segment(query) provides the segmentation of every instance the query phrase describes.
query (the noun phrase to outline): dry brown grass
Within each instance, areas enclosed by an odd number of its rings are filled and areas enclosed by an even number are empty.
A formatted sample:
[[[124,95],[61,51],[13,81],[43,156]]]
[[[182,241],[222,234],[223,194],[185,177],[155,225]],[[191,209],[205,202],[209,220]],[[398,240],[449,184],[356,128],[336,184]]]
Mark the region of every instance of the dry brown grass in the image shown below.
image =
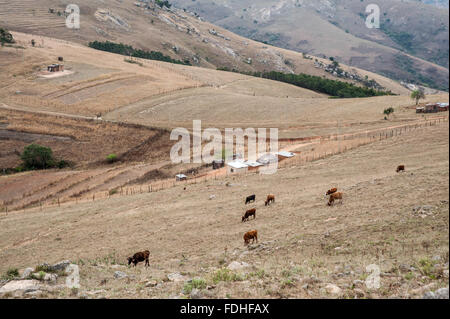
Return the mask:
[[[9,142],[14,141],[14,147],[20,154],[24,146],[33,142],[52,148],[56,157],[71,161],[80,166],[95,162],[101,162],[105,160],[107,155],[113,153],[119,156],[127,152],[134,147],[138,147],[150,139],[155,140],[153,144],[154,148],[153,152],[140,152],[140,158],[135,154],[133,158],[126,156],[120,159],[124,162],[141,161],[153,162],[167,159],[170,142],[166,131],[134,125],[67,117],[11,110],[0,109],[0,116],[4,117],[6,125],[4,129],[10,133]],[[21,162],[18,154],[12,154],[16,160],[16,166]],[[158,152],[157,148],[158,139],[165,141],[160,143]],[[5,166],[0,161],[0,167],[5,168],[14,166]]]
[[[0,255],[2,272],[11,267],[22,268],[42,262],[53,262],[69,258],[80,265],[82,290],[106,289],[102,294],[108,297],[169,297],[180,293],[184,284],[162,281],[170,272],[181,272],[190,277],[202,277],[211,285],[216,272],[233,260],[246,261],[253,266],[239,275],[237,280],[219,282],[210,296],[251,298],[276,297],[329,297],[322,289],[329,281],[343,288],[342,297],[354,298],[353,281],[366,278],[365,266],[375,263],[382,268],[381,289],[370,291],[362,286],[363,295],[368,298],[401,297],[421,297],[412,293],[412,289],[434,282],[437,287],[448,284],[444,278],[421,274],[421,260],[430,260],[435,254],[448,259],[448,175],[448,125],[426,127],[421,134],[410,133],[388,139],[335,156],[293,168],[283,169],[271,176],[232,177],[223,180],[191,185],[184,191],[182,186],[156,193],[112,198],[108,200],[11,214],[1,216]],[[151,250],[151,269],[128,269],[124,264],[127,255],[144,248]],[[258,219],[247,223],[240,223],[246,195],[257,194]],[[343,204],[331,208],[326,205],[325,192],[331,186],[336,186],[346,195]],[[242,234],[250,229],[257,229],[263,249],[247,250],[243,245]],[[423,219],[412,214],[412,208],[423,203],[435,206],[433,215]],[[113,272],[118,269],[134,274],[135,279],[120,281],[112,279]],[[277,202],[269,208],[264,207],[262,200],[267,193],[276,193]],[[400,272],[401,264],[413,265],[419,270],[411,274]],[[158,288],[145,288],[144,283],[152,278],[162,283]],[[395,169],[398,163],[406,164],[407,173],[397,174]],[[108,279],[105,286],[98,286],[103,279]],[[211,194],[216,194],[215,200],[208,200]],[[422,245],[423,240],[430,243],[426,247]],[[302,288],[308,282],[308,289]]]

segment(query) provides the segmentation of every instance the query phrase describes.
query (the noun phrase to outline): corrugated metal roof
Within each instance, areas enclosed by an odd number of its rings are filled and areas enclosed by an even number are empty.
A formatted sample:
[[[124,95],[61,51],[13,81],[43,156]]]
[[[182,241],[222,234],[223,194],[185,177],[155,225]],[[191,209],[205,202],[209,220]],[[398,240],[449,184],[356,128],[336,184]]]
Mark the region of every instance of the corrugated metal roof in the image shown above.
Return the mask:
[[[237,169],[247,168],[248,166],[248,165],[241,161],[235,161],[227,163],[227,165]]]
[[[263,165],[263,164],[256,162],[250,161],[246,161],[245,164],[251,167],[258,167]]]
[[[285,151],[283,151],[276,153],[276,154],[281,156],[291,158],[289,157],[294,157],[295,155],[294,153]]]

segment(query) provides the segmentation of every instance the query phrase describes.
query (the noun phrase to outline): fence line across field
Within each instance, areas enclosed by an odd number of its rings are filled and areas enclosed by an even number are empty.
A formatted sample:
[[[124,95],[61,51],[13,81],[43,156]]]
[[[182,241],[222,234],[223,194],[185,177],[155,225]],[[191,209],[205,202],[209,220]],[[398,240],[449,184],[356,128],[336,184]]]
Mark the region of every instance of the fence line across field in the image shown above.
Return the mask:
[[[440,117],[438,118],[428,119],[394,127],[382,128],[364,132],[331,135],[324,137],[313,138],[308,141],[303,138],[285,140],[286,145],[298,144],[298,141],[307,142],[315,141],[319,147],[331,142],[345,142],[345,145],[338,144],[323,151],[315,151],[315,149],[298,154],[291,158],[287,158],[278,162],[278,168],[282,169],[295,166],[322,159],[345,152],[358,147],[404,134],[413,130],[438,125],[449,121],[449,117]],[[60,198],[56,198],[53,203],[47,204],[43,204],[41,201],[33,207],[26,203],[23,207],[11,209],[4,201],[0,202],[0,210],[7,214],[11,211],[24,210],[39,208],[40,209],[59,206],[63,203],[69,203],[73,202],[80,203],[106,199],[118,194],[122,196],[127,196],[139,194],[156,192],[178,186],[186,186],[227,177],[231,176],[250,175],[259,174],[259,169],[248,170],[244,173],[234,174],[229,174],[228,171],[223,172],[219,171],[213,174],[208,173],[181,181],[169,180],[165,180],[154,182],[149,184],[134,186],[121,186],[105,191],[94,193],[91,197]]]

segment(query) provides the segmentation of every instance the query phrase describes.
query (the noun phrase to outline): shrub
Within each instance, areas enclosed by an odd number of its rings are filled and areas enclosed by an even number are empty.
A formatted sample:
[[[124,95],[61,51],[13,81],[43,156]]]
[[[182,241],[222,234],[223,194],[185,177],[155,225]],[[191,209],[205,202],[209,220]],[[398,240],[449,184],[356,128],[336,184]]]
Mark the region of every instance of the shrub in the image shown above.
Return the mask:
[[[164,6],[168,8],[171,8],[172,4],[168,3],[170,2],[166,0],[162,1],[164,0],[156,0],[155,2],[159,7],[163,8]]]
[[[390,108],[386,108],[383,112],[383,114],[384,114],[388,117],[395,111],[393,107],[388,107]]]
[[[71,167],[73,164],[71,162],[64,160],[59,160],[56,164],[56,166],[60,169],[62,169],[67,167]]]
[[[237,281],[241,281],[244,279],[239,275],[226,268],[222,268],[215,273],[213,277],[213,281],[216,285],[218,282],[225,281],[223,282]]]
[[[136,64],[140,66],[143,66],[143,63],[135,60],[130,59],[126,59],[125,57],[124,61],[131,64]]]
[[[204,289],[208,286],[207,285],[206,281],[202,278],[195,278],[188,282],[184,285],[183,291],[185,294],[189,294],[194,288],[197,289]]]
[[[36,266],[34,271],[39,273],[41,272],[48,273],[52,272],[52,270],[51,266],[46,264],[44,264]]]
[[[41,280],[41,281],[44,280],[45,274],[47,274],[43,271],[39,271],[36,279]]]
[[[156,51],[147,51],[133,48],[132,46],[121,43],[116,43],[108,41],[103,42],[95,41],[88,43],[89,47],[99,50],[133,57],[151,60],[155,60],[167,62],[176,64],[191,65],[189,61],[186,60],[184,61],[177,60],[163,54],[163,53]]]
[[[117,159],[118,159],[116,154],[109,154],[106,158],[107,162],[109,163],[113,163],[117,161]]]
[[[292,279],[288,278],[287,278],[281,281],[281,288],[285,288],[294,286],[294,283]]]
[[[7,270],[5,275],[5,279],[12,279],[19,276],[19,272],[17,268],[11,268]]]
[[[0,41],[3,47],[4,43],[15,43],[15,42],[11,33],[6,30],[7,29],[0,28]]]
[[[51,149],[47,147],[42,146],[35,144],[27,145],[21,155],[21,158],[23,162],[23,167],[26,169],[45,169],[50,168],[55,166],[55,162],[53,157],[53,153]]]
[[[422,89],[421,91],[420,89],[418,90],[414,90],[411,94],[411,99],[414,99],[416,101],[416,105],[418,105],[420,99],[424,99],[426,98],[424,93]]]
[[[240,72],[234,69],[230,71],[245,74],[251,76],[260,77],[272,80],[286,83],[305,88],[311,90],[329,95],[332,97],[343,98],[352,98],[365,97],[389,95],[394,95],[391,91],[385,91],[375,90],[371,88],[357,86],[353,84],[337,80],[333,80],[301,73],[302,74],[288,74],[274,71],[270,72]],[[229,68],[220,68],[220,70],[229,71]]]

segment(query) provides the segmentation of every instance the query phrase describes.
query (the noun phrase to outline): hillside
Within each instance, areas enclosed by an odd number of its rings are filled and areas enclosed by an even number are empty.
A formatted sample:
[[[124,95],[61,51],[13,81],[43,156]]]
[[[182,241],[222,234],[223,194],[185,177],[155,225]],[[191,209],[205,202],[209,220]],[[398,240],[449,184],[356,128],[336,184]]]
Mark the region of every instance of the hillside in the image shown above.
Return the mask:
[[[419,134],[412,132],[322,160],[280,170],[277,174],[266,176],[237,176],[186,186],[182,185],[158,192],[113,197],[108,199],[5,214],[0,217],[0,271],[3,275],[7,269],[33,267],[44,262],[51,264],[68,259],[80,267],[80,289],[70,289],[41,282],[39,290],[32,294],[9,293],[9,297],[30,298],[169,298],[339,298],[347,299],[421,298],[425,292],[448,286],[449,231],[448,124],[420,129]],[[143,249],[150,249],[150,267],[145,269],[142,263],[135,268],[126,265],[126,257]],[[241,215],[245,210],[244,199],[247,194],[256,194],[257,219],[241,223]],[[324,194],[330,186],[338,186],[346,196],[342,204],[328,208]],[[379,266],[381,273],[380,289],[368,289],[364,282],[369,273],[366,267],[372,264]],[[258,229],[258,242],[245,247],[242,237],[245,231]],[[276,203],[267,208],[262,201],[268,193],[276,193]],[[195,278],[202,282],[196,295],[189,289],[189,280]],[[405,163],[408,171],[403,174],[394,173],[397,163]],[[417,213],[416,207],[432,207],[428,214]],[[58,282],[63,283],[66,277],[59,277]],[[336,285],[337,289],[326,288],[331,284]],[[117,276],[119,271],[126,275]]]
[[[79,44],[51,38],[13,32],[16,44],[0,49],[0,123],[0,141],[4,147],[0,154],[0,170],[13,170],[21,163],[20,154],[24,147],[32,142],[53,148],[56,157],[73,161],[75,170],[40,172],[13,175],[0,182],[0,201],[6,202],[10,209],[89,197],[100,191],[107,192],[132,184],[144,184],[161,180],[171,183],[170,177],[179,172],[196,169],[198,165],[171,165],[169,151],[173,143],[169,138],[169,130],[178,127],[192,128],[192,121],[200,119],[203,127],[215,127],[222,130],[228,127],[278,127],[280,139],[319,137],[337,133],[356,134],[420,121],[421,115],[415,113],[413,100],[407,95],[374,97],[351,99],[331,99],[326,95],[281,82],[230,72],[142,59],[136,59],[93,49]],[[64,57],[65,72],[46,74],[46,66],[57,61],[60,56]],[[448,94],[426,95],[425,103],[448,101]],[[106,156],[115,153],[121,160],[111,167],[105,160]],[[383,110],[390,106],[394,107],[395,113],[388,121],[383,119]],[[30,43],[34,37],[40,44],[34,47]]]
[[[332,61],[277,48],[244,38],[209,23],[191,13],[175,8],[161,8],[152,1],[136,3],[132,0],[104,2],[97,0],[93,1],[83,0],[78,2],[81,12],[81,30],[66,29],[63,13],[67,3],[53,0],[12,2],[0,0],[0,25],[8,29],[36,35],[37,46],[46,46],[38,36],[48,36],[85,45],[92,41],[104,41],[121,42],[136,48],[157,51],[176,60],[187,61],[194,66],[216,69],[225,67],[242,71],[279,71],[289,73],[303,73],[337,79],[333,72],[326,72],[325,69]],[[360,86],[362,81],[355,81],[351,78],[374,80],[381,86],[396,93],[409,94],[407,90],[397,83],[385,77],[353,67],[348,67],[341,63],[341,68],[349,74],[340,80],[356,82]]]
[[[448,112],[419,115],[407,89],[387,78],[355,69],[361,77],[367,77],[400,94],[357,98],[337,98],[278,81],[195,65],[191,66],[125,56],[91,48],[85,45],[93,34],[82,31],[79,39],[71,41],[28,33],[12,32],[15,42],[0,48],[0,256],[0,298],[353,298],[420,298],[426,292],[448,286],[448,145]],[[281,160],[277,174],[264,175],[255,170],[239,174],[221,168],[216,170],[204,163],[172,163],[170,130],[176,127],[192,128],[193,120],[202,120],[202,128],[279,128],[279,149],[296,153],[293,158]],[[21,153],[31,142],[53,148],[55,158],[73,162],[69,167],[30,171],[21,166]],[[336,78],[316,65],[327,61],[249,41],[248,47],[280,54],[291,62],[285,66],[332,78]],[[79,267],[80,288],[66,287],[67,274],[40,264],[57,262],[67,260]],[[150,251],[150,268],[128,266],[127,257],[146,248]],[[381,287],[377,290],[369,289],[364,281],[370,273],[366,266],[377,264],[381,272]],[[325,193],[332,186],[344,193],[343,202],[329,207]],[[117,32],[117,38],[103,38],[113,41],[130,40],[134,48],[139,48],[131,33],[112,29],[107,32]],[[448,93],[428,94],[421,103],[448,102]],[[259,232],[257,244],[244,245],[243,233],[255,229]],[[251,207],[257,207],[257,218],[242,223],[242,214]],[[47,66],[58,61],[63,58],[65,71],[47,72]],[[186,57],[166,49],[163,54],[181,61]],[[275,194],[276,202],[268,206],[263,205],[267,194]],[[243,38],[221,31],[230,36],[230,45],[236,45]],[[256,193],[256,202],[245,206],[244,198]],[[396,173],[396,166],[406,164],[406,172]],[[33,267],[36,274],[23,275],[26,267]],[[383,111],[392,106],[394,113],[385,118]],[[66,31],[64,27],[51,27],[47,32]],[[175,174],[187,175],[186,181],[176,181]],[[10,287],[28,284],[28,290]],[[113,153],[117,161],[106,160]],[[198,43],[192,38],[186,45]]]
[[[400,81],[419,83],[444,90],[448,90],[449,24],[449,10],[412,1],[384,0],[376,2],[381,8],[380,29],[368,29],[365,25],[366,15],[365,10],[370,1],[337,0],[329,1],[308,1],[298,0],[280,1],[266,0],[257,2],[224,0],[215,1],[207,0],[174,0],[177,6],[195,12],[209,21],[246,37],[289,49],[318,56],[334,57],[337,61],[384,75]]]

